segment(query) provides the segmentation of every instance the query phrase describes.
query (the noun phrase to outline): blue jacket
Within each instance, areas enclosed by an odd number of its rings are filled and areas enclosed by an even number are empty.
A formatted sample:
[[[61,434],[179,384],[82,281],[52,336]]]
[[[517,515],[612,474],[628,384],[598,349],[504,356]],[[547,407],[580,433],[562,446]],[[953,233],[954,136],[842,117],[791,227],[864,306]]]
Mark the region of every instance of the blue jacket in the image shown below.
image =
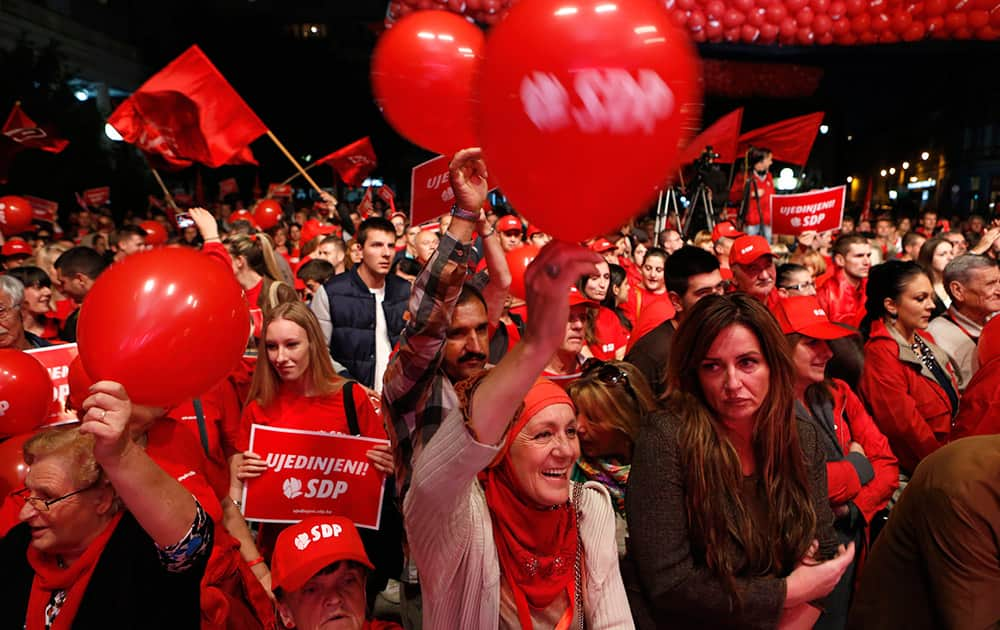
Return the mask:
[[[332,277],[324,286],[329,305],[332,331],[329,341],[330,354],[335,361],[345,367],[351,376],[367,387],[374,387],[375,369],[375,329],[376,325],[375,296],[364,283],[355,268]],[[383,304],[390,344],[395,346],[405,323],[404,316],[406,312],[411,289],[410,282],[391,274],[386,277],[385,299]]]

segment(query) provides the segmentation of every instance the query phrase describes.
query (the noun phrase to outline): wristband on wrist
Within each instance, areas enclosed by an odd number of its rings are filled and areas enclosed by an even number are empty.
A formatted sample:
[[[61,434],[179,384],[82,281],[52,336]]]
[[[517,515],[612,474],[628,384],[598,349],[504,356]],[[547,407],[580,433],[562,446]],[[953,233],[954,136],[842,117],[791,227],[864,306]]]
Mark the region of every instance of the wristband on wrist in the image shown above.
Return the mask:
[[[463,209],[457,203],[452,206],[451,215],[458,218],[474,222],[478,221],[480,217],[480,211],[476,210],[475,212]]]
[[[491,225],[488,231],[486,232],[480,232],[480,236],[483,240],[484,239],[488,238],[496,233],[495,225]]]
[[[247,562],[247,566],[251,568],[259,564],[264,563],[265,559],[264,560],[263,556],[258,556],[257,558],[251,561]]]

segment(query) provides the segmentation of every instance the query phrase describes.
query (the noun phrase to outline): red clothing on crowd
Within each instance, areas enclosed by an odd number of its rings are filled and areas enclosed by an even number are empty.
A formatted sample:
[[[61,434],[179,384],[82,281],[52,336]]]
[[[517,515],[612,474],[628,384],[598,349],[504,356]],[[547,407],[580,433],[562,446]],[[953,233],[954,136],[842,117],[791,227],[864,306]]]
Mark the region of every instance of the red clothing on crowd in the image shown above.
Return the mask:
[[[818,287],[828,281],[834,274],[836,267],[831,256],[827,256],[823,256],[826,266],[825,272],[815,277],[814,281],[817,287]]]
[[[672,303],[668,300],[655,300],[648,307],[644,308],[641,314],[634,323],[632,332],[627,345],[627,351],[631,351],[634,344],[648,333],[664,322],[672,319],[677,314]]]
[[[237,444],[240,451],[248,451],[251,425],[256,424],[309,431],[350,434],[344,406],[343,394],[340,389],[331,394],[307,397],[279,387],[279,392],[272,404],[263,409],[256,401],[250,401],[244,410]],[[381,417],[375,411],[363,387],[355,384],[351,390],[357,415],[358,426],[362,436],[386,439],[386,434]]]
[[[594,325],[594,333],[598,343],[588,345],[589,350],[595,358],[605,361],[615,360],[619,349],[627,347],[630,338],[629,332],[622,324],[618,316],[612,309],[602,306],[597,309]]]
[[[834,427],[839,444],[845,454],[849,452],[851,441],[858,442],[865,451],[865,455],[874,470],[874,478],[866,485],[862,486],[856,470],[848,460],[827,462],[827,477],[830,502],[834,505],[841,505],[850,501],[856,505],[864,517],[866,522],[870,523],[875,514],[885,507],[894,490],[898,487],[898,470],[897,459],[891,450],[887,439],[877,427],[861,401],[844,381],[833,379],[832,383]]]
[[[770,208],[770,197],[776,192],[772,175],[769,171],[765,176],[761,177],[754,172],[752,176],[756,183],[757,193],[755,197],[753,186],[751,185],[744,215],[744,225],[756,225],[761,224],[770,225],[771,221]],[[734,178],[733,185],[730,191],[730,201],[739,209],[744,193],[745,175],[741,172]],[[760,210],[758,213],[757,195],[759,198],[759,206]]]
[[[676,312],[667,292],[657,294],[647,291],[641,283],[631,287],[628,299],[621,307],[627,318],[633,325],[633,337],[637,338],[642,335],[638,331],[638,324],[644,311],[655,304],[660,303],[655,312],[658,319],[656,323],[649,327],[651,329],[663,321],[673,318]]]
[[[619,265],[625,270],[627,279],[630,287],[637,287],[642,285],[642,276],[640,267],[634,263],[632,259],[619,256]]]
[[[987,362],[978,369],[962,394],[961,405],[950,437],[952,441],[965,437],[977,435],[1000,434],[1000,356]]]
[[[910,475],[922,459],[946,443],[951,430],[952,412],[951,402],[944,390],[933,378],[926,375],[927,368],[902,360],[900,346],[881,321],[873,321],[869,340],[865,346],[865,358],[859,389],[870,409],[877,426],[888,439],[903,471]],[[943,352],[934,354],[943,368],[951,375],[951,369]],[[916,331],[923,338],[933,344],[932,336],[923,331]]]
[[[53,316],[60,324],[64,323],[67,318],[76,310],[77,304],[71,299],[67,297],[55,302],[55,309]]]
[[[817,288],[817,299],[831,321],[846,324],[857,329],[866,313],[865,309],[867,278],[861,279],[857,286],[852,286],[843,268],[838,267],[832,276]]]

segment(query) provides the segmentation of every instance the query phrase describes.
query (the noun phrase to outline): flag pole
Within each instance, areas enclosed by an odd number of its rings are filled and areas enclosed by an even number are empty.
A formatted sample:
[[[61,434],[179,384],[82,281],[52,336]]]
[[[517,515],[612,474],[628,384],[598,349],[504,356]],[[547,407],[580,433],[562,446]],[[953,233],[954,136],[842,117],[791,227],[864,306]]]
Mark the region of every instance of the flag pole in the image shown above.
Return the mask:
[[[284,185],[288,184],[296,178],[302,174],[299,172],[295,172],[289,177],[282,181],[280,185]],[[315,162],[305,167],[304,166],[304,171],[309,171],[314,167],[320,164],[319,162]]]
[[[154,167],[150,166],[151,171],[162,190],[168,203],[175,211],[179,209],[173,197],[165,185],[158,171]]]
[[[266,133],[268,137],[272,140],[283,154],[288,158],[298,171],[309,183],[317,193],[324,192],[312,178],[274,134],[269,128]]]

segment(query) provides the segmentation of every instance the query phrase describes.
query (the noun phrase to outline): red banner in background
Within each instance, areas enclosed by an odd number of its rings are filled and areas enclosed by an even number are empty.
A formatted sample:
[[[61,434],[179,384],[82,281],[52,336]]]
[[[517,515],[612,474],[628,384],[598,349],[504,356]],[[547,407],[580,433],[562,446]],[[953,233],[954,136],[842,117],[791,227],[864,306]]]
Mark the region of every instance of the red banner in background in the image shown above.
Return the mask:
[[[68,145],[70,141],[56,137],[47,132],[45,128],[39,126],[21,110],[20,103],[15,103],[2,129],[3,135],[26,148],[34,148],[53,153],[61,153]]]
[[[364,137],[318,160],[316,164],[329,164],[347,185],[354,187],[360,186],[368,175],[374,170],[377,164],[377,159],[369,137]]]
[[[59,204],[56,202],[28,195],[23,195],[24,198],[29,201],[33,212],[33,219],[53,223],[55,223]]]
[[[737,152],[742,155],[751,147],[765,147],[771,151],[775,160],[787,162],[801,166],[806,164],[824,115],[823,111],[787,119],[740,134]]]
[[[377,530],[380,525],[380,513],[385,476],[374,468],[366,454],[373,446],[390,443],[386,440],[327,433],[276,428],[256,424],[251,427],[250,450],[260,455],[269,466],[261,476],[246,482],[243,498],[243,512],[246,519],[267,522],[297,522],[310,516],[335,514],[349,518],[358,526]]]
[[[272,198],[291,198],[293,194],[293,190],[291,184],[279,184],[273,183],[269,185],[268,190],[267,197]]]
[[[82,194],[83,198],[88,206],[93,207],[98,207],[109,203],[110,199],[110,186],[103,186],[90,189],[84,190]]]
[[[732,163],[736,157],[736,148],[739,135],[743,112],[742,107],[720,118],[704,130],[688,144],[681,154],[681,164],[688,164],[700,157],[707,146],[712,146],[714,152],[719,155],[715,162],[726,164]]]
[[[69,365],[78,354],[77,343],[56,345],[49,347],[32,349],[25,352],[32,355],[46,368],[53,383],[53,407],[48,420],[48,424],[53,424],[76,421],[77,417],[76,412],[66,410],[66,402],[69,396],[69,388],[68,375]]]
[[[806,193],[783,195],[771,195],[770,200],[774,234],[796,235],[806,231],[814,231],[821,232],[839,229],[842,223],[845,204],[846,185],[833,188],[811,191]]]
[[[411,179],[411,194],[410,225],[416,225],[439,217],[443,214],[449,213],[454,201],[454,194],[450,186],[448,175],[449,158],[445,156],[438,156],[417,166],[412,170]]]

